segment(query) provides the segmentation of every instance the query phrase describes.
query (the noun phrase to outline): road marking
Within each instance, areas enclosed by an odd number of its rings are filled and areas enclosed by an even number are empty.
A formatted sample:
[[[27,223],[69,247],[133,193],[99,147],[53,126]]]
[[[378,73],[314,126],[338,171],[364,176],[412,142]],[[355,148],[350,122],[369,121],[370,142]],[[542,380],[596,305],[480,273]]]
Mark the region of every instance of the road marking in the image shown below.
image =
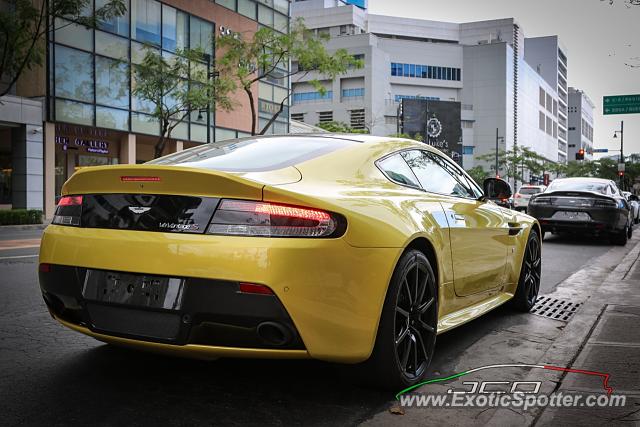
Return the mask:
[[[8,240],[0,241],[0,251],[5,250],[19,249],[32,248],[36,248],[40,246],[40,239],[23,239],[19,240]]]
[[[37,255],[24,255],[16,256],[0,257],[0,260],[16,259],[25,258],[29,258],[38,257],[39,255],[35,254]]]

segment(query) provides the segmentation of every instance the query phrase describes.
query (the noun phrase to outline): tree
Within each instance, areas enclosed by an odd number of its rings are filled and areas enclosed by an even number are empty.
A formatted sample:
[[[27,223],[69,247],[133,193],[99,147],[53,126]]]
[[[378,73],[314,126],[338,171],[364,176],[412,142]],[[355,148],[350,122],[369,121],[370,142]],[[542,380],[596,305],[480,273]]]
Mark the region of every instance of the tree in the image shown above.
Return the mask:
[[[640,6],[640,0],[600,0],[601,2],[605,2],[612,6],[618,3],[622,3],[628,8],[635,6]],[[628,59],[629,62],[624,62],[627,67],[636,69],[640,68],[640,56],[636,56]],[[627,46],[631,47],[631,43]]]
[[[93,13],[87,13],[91,0],[0,0],[0,79],[3,83],[0,87],[0,96],[7,95],[24,71],[43,64],[44,58],[44,37],[47,31],[47,12],[52,19],[59,18],[68,19],[89,27],[95,27],[98,22],[109,20],[122,15],[126,12],[126,6],[124,0],[108,0]]]
[[[329,132],[338,133],[354,133],[363,134],[367,133],[366,130],[354,129],[347,125],[346,123],[337,121],[331,121],[329,122],[319,123],[317,126]]]
[[[483,181],[487,178],[489,177],[489,173],[484,170],[482,166],[476,166],[466,171],[478,184],[482,185]]]
[[[507,170],[506,175],[514,179],[514,186],[517,186],[517,181],[523,179],[525,169],[534,174],[538,174],[544,172],[550,162],[547,159],[526,147],[518,146],[514,146],[510,151],[499,150],[498,155],[498,164],[499,170]],[[495,164],[495,151],[475,157],[478,160],[485,161],[491,164]]]
[[[325,49],[325,43],[329,37],[325,35],[315,35],[305,27],[302,20],[298,19],[292,24],[288,34],[283,34],[266,27],[261,28],[252,36],[235,33],[221,36],[217,39],[217,47],[225,53],[218,59],[216,67],[221,74],[233,77],[233,81],[247,96],[252,114],[251,134],[264,134],[283,111],[292,94],[291,89],[279,100],[277,110],[261,130],[256,129],[258,116],[253,90],[255,84],[262,81],[275,80],[286,81],[290,78],[298,81],[311,73],[315,77],[308,83],[322,95],[326,94],[326,89],[318,79],[332,80],[338,75],[346,73],[349,69],[363,67],[362,61],[357,60],[344,49],[339,49],[332,54]],[[288,65],[292,59],[297,62],[297,67],[288,70]]]
[[[197,112],[201,115],[204,110],[208,113],[211,108],[218,108],[224,110],[230,110],[235,105],[228,95],[232,87],[231,82],[223,77],[213,78],[206,63],[204,54],[201,49],[178,49],[174,57],[169,59],[147,46],[143,61],[134,68],[134,82],[133,95],[147,104],[152,116],[158,120],[160,125],[160,135],[155,145],[154,154],[156,158],[161,156],[173,130],[186,118],[192,113]]]

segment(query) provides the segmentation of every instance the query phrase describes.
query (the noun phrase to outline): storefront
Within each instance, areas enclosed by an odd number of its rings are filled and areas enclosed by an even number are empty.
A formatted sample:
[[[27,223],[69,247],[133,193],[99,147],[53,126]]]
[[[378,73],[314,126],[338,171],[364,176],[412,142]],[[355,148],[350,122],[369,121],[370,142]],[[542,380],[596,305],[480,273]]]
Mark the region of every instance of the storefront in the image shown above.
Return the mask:
[[[120,163],[120,142],[125,133],[109,130],[76,125],[56,124],[55,129],[55,190],[56,198],[60,195],[63,183],[80,168],[91,166],[113,165]]]

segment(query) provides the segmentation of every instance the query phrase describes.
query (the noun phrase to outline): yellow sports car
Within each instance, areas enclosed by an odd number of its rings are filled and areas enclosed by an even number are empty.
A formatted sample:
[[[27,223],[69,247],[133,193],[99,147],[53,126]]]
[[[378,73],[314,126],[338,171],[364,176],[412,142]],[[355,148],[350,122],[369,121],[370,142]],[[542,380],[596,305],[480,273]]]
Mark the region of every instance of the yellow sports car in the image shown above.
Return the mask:
[[[197,358],[240,357],[309,358],[357,365],[379,383],[394,388],[410,386],[420,381],[432,357],[437,336],[508,302],[526,312],[534,305],[541,280],[541,229],[533,217],[497,206],[487,198],[510,197],[510,188],[503,180],[487,179],[482,190],[460,167],[437,150],[417,141],[369,136],[325,134],[253,137],[199,146],[143,164],[85,168],[74,174],[65,184],[51,225],[45,229],[40,252],[39,278],[43,296],[53,317],[69,328],[108,343]]]

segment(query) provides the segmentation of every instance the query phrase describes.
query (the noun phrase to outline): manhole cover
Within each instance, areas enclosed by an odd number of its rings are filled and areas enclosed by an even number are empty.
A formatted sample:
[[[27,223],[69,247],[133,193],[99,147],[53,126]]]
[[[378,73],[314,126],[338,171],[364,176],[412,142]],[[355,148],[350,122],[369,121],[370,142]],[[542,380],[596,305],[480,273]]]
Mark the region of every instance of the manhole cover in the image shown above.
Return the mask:
[[[530,313],[540,316],[562,321],[568,321],[575,314],[582,304],[566,300],[543,296],[539,296],[535,304]]]

